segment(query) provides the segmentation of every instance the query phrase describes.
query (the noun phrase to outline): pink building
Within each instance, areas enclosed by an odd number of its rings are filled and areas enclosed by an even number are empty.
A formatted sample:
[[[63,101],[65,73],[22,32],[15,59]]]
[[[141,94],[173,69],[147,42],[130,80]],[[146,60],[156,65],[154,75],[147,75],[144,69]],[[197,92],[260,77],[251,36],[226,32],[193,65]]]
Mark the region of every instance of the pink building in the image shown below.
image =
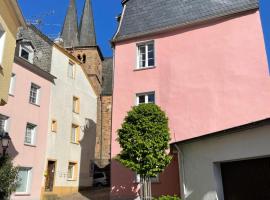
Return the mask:
[[[14,164],[19,166],[19,173],[20,183],[15,193],[11,198],[15,200],[23,199],[28,200],[36,200],[40,199],[42,182],[44,174],[44,170],[46,147],[48,128],[49,109],[51,90],[51,85],[56,78],[32,63],[36,62],[34,52],[39,52],[32,42],[22,40],[18,42],[17,51],[17,56],[15,56],[15,62],[13,66],[12,77],[9,92],[9,99],[8,104],[0,108],[0,126],[2,130],[9,133],[11,140],[7,153],[14,159]],[[51,61],[47,59],[49,67]]]
[[[259,11],[257,0],[196,0],[186,1],[172,0],[162,1],[127,0],[123,2],[123,10],[118,29],[113,39],[114,49],[114,81],[113,104],[112,133],[112,159],[120,152],[120,147],[116,141],[117,135],[116,131],[120,128],[126,114],[135,104],[153,102],[161,106],[166,112],[169,118],[172,142],[171,148],[175,158],[171,164],[152,186],[154,197],[163,194],[181,194],[182,199],[198,200],[227,199],[235,192],[238,196],[238,200],[244,199],[244,192],[236,186],[236,192],[230,188],[232,178],[232,172],[237,169],[242,172],[239,185],[249,183],[244,177],[253,176],[250,178],[263,177],[268,177],[268,170],[260,170],[265,163],[269,162],[270,151],[269,144],[264,141],[269,141],[269,120],[259,121],[270,117],[270,80]],[[136,182],[134,173],[113,160],[112,162],[111,199],[135,199],[138,195],[138,186]],[[263,193],[249,188],[262,188],[266,180],[262,178],[255,187],[254,181],[249,186],[245,185],[245,191],[254,191],[249,193],[249,198],[259,196]],[[264,171],[264,176],[247,173],[249,168],[255,171]],[[241,128],[234,128],[242,125],[246,125]],[[259,160],[264,156],[267,160]]]

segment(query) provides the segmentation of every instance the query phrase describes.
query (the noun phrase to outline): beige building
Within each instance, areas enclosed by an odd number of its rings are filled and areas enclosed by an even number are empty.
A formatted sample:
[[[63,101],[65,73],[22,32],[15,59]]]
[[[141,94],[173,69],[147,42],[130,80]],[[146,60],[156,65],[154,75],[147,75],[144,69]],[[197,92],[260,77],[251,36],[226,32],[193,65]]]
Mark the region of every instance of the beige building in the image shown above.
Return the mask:
[[[25,22],[17,2],[16,0],[1,0],[0,3],[0,105],[6,104],[8,100],[8,96],[9,84],[11,76],[13,60],[14,60],[14,55],[16,43],[16,36],[18,29],[18,27],[22,26],[26,26]]]

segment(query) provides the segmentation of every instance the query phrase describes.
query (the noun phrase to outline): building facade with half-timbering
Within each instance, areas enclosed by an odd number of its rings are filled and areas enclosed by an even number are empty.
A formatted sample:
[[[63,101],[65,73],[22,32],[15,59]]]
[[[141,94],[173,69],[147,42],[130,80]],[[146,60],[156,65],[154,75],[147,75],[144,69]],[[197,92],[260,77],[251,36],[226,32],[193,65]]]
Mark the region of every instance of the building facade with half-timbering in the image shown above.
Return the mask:
[[[165,194],[176,194],[187,200],[196,200],[235,199],[268,199],[270,194],[268,189],[270,147],[265,141],[269,141],[269,120],[263,120],[270,117],[270,110],[268,105],[270,100],[270,80],[260,15],[261,9],[258,0],[225,0],[221,1],[201,0],[182,1],[174,0],[127,0],[122,2],[123,10],[118,29],[112,41],[114,46],[114,77],[112,123],[112,157],[116,156],[121,150],[119,145],[116,141],[117,131],[121,126],[124,118],[133,105],[144,103],[157,103],[168,115],[171,134],[171,147],[174,160],[159,176],[159,180],[152,184],[153,196],[159,196]],[[111,199],[137,199],[139,189],[134,173],[119,164],[116,160],[112,160]]]

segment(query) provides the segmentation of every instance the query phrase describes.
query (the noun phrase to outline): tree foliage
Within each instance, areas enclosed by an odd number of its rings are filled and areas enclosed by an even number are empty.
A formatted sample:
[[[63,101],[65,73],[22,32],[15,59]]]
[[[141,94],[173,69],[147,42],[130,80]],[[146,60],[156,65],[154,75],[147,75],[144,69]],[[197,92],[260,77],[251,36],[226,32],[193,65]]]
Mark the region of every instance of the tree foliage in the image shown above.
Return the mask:
[[[118,141],[122,149],[121,153],[119,154],[117,159],[125,166],[144,177],[154,177],[164,170],[166,166],[170,163],[171,157],[165,153],[169,146],[170,136],[169,132],[168,123],[168,119],[165,113],[160,108],[160,107],[154,104],[141,104],[132,108],[132,109],[125,118],[122,128],[118,130]]]
[[[0,160],[0,199],[3,200],[8,199],[12,192],[14,192],[16,189],[18,178],[18,168],[13,166],[11,159],[7,156],[0,156],[1,157]]]

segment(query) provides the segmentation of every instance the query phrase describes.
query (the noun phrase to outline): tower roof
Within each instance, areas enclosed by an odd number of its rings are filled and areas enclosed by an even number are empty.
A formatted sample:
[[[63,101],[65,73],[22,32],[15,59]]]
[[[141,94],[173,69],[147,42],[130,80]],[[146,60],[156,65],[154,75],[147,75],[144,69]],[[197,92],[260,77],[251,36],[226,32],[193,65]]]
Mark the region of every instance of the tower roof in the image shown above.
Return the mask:
[[[96,46],[96,38],[94,24],[93,12],[92,9],[91,0],[85,0],[85,2],[83,12],[81,18],[79,32],[79,46]]]
[[[70,47],[75,47],[79,45],[78,34],[78,29],[77,12],[75,0],[70,0],[70,2],[65,19],[61,34],[61,38],[63,39],[64,45],[65,48]]]

